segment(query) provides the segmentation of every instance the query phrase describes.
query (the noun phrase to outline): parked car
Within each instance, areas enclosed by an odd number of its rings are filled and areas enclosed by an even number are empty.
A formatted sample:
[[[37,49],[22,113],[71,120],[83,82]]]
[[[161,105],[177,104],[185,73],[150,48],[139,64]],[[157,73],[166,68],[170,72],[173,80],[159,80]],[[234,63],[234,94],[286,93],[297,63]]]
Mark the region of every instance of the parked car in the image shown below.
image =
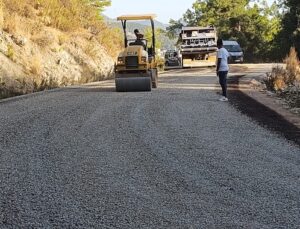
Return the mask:
[[[181,59],[178,51],[172,50],[168,50],[165,54],[165,66],[181,66]]]
[[[242,63],[244,60],[244,54],[242,49],[237,41],[231,40],[224,40],[223,43],[224,48],[229,52],[230,56],[230,62],[238,63]]]

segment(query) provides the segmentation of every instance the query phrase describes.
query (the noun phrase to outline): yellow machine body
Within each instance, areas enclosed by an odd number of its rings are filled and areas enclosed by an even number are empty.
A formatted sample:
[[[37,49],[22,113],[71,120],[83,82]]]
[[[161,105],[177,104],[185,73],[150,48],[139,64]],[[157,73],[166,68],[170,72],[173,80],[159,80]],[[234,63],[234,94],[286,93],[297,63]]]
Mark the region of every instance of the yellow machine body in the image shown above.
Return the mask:
[[[125,47],[123,51],[119,54],[117,61],[115,65],[115,77],[116,91],[151,91],[152,88],[156,88],[158,83],[158,76],[157,65],[155,57],[155,35],[153,18],[156,17],[153,15],[127,15],[118,17],[122,22],[124,33],[125,43]],[[137,44],[127,39],[126,26],[127,20],[150,20],[151,22],[153,34],[151,47],[147,47],[147,42],[145,39],[145,45],[141,44]]]

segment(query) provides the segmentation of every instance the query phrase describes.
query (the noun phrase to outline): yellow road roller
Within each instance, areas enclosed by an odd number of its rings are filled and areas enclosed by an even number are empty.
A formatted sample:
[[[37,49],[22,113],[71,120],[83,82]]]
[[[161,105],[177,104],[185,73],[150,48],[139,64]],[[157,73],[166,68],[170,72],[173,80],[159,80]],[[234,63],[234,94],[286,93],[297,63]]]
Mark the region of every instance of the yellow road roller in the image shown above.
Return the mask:
[[[124,41],[125,47],[123,51],[119,54],[117,61],[115,65],[115,84],[117,92],[140,91],[151,91],[152,88],[157,88],[158,84],[158,76],[157,65],[155,55],[155,32],[154,21],[155,15],[151,14],[146,15],[126,15],[118,17],[117,20],[121,21],[124,33]],[[144,21],[149,20],[151,24],[152,32],[152,39],[153,40],[149,41],[142,36],[137,29],[134,31],[135,35],[135,39],[129,39],[127,31],[127,21]]]

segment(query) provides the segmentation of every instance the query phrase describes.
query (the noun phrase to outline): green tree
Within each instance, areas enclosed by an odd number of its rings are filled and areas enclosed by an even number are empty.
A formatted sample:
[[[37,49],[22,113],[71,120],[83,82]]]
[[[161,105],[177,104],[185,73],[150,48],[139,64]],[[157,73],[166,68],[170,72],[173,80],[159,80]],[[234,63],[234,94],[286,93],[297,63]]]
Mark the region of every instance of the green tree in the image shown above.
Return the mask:
[[[280,57],[283,58],[287,55],[290,49],[293,45],[298,53],[299,57],[300,55],[300,1],[298,0],[283,0],[281,2],[283,6],[283,11],[284,11],[281,24],[282,28],[276,39],[275,43],[276,47],[275,51],[280,54]]]
[[[171,40],[178,38],[178,36],[180,32],[183,25],[183,21],[182,19],[176,20],[170,19],[169,24],[169,25],[166,29],[166,35],[170,38],[168,39],[173,39]]]
[[[255,3],[250,4],[250,0],[197,0],[189,10],[184,14],[183,18],[187,25],[192,26],[206,26],[211,25],[216,27],[218,31],[218,36],[223,39],[234,39],[238,41],[245,51],[246,57],[248,60],[259,59],[267,59],[268,56],[272,49],[272,43],[276,34],[278,33],[280,22],[278,15],[278,7],[274,3],[270,8],[265,0],[260,0]]]
[[[161,38],[164,33],[165,32],[161,29],[155,29],[156,46],[156,49],[161,49],[162,45]],[[148,42],[148,47],[151,47],[152,45],[152,29],[153,28],[150,27],[146,28],[144,34],[145,38]]]
[[[97,9],[99,13],[99,17],[101,12],[102,13],[104,11],[105,7],[111,6],[111,0],[85,0],[89,2],[88,3]]]

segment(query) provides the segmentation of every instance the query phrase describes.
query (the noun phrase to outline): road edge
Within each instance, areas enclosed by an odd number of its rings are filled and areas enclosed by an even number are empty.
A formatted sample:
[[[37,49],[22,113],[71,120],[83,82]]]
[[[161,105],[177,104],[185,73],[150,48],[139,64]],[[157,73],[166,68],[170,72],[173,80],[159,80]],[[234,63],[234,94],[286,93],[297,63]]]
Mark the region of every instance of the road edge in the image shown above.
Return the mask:
[[[293,144],[300,146],[300,118],[293,114],[276,103],[274,98],[270,98],[266,95],[252,88],[249,80],[244,80],[247,78],[245,74],[241,75],[236,75],[231,76],[228,80],[229,88],[229,95],[230,103],[238,110],[242,113],[250,117],[254,121],[264,128],[265,128],[280,135],[289,141]]]
[[[243,92],[245,94],[266,106],[283,117],[288,121],[299,128],[300,130],[300,116],[297,115],[293,113],[289,110],[283,107],[283,105],[279,102],[280,100],[279,98],[273,97],[268,95],[267,92],[264,92],[260,89],[252,85],[252,80],[254,79],[246,79],[240,78],[239,81],[238,86],[239,90]]]

